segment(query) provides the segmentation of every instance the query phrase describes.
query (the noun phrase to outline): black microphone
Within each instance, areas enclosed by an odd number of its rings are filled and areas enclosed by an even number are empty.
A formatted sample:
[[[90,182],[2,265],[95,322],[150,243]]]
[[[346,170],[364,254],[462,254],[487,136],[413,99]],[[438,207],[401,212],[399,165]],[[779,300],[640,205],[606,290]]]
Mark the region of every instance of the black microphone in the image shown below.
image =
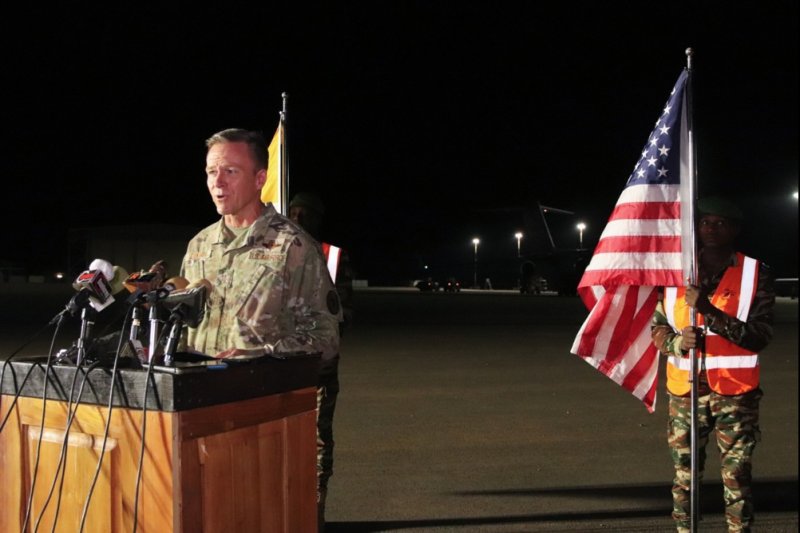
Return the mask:
[[[206,300],[212,288],[212,284],[206,279],[200,280],[183,286],[183,288],[174,290],[167,295],[161,303],[170,313],[173,319],[177,318],[190,327],[197,327],[204,317]],[[185,281],[183,278],[176,278]]]

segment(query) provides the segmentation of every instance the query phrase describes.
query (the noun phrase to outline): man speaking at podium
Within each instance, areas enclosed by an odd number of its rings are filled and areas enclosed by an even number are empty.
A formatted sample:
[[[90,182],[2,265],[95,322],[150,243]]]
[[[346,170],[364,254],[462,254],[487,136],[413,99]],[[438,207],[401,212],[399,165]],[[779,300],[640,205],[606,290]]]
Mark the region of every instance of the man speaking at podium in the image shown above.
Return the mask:
[[[268,163],[267,143],[260,133],[239,129],[227,129],[212,135],[207,141],[206,171],[208,191],[222,219],[200,231],[189,243],[181,268],[181,275],[191,281],[207,279],[212,287],[208,295],[205,315],[198,327],[187,329],[186,349],[221,358],[244,358],[268,355],[283,356],[318,353],[323,360],[336,356],[339,346],[339,322],[342,318],[341,305],[319,246],[304,230],[281,214],[270,204],[264,205],[260,198]]]

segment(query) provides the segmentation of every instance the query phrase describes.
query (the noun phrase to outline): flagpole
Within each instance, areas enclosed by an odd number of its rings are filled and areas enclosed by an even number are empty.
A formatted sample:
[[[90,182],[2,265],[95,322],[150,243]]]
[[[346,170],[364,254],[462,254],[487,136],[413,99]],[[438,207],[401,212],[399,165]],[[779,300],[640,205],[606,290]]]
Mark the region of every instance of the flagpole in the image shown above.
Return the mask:
[[[280,148],[281,156],[280,158],[281,166],[279,174],[281,186],[280,188],[281,194],[281,210],[283,215],[287,215],[288,209],[289,166],[288,153],[288,135],[287,128],[288,106],[288,93],[282,92],[282,109],[280,113],[280,119],[282,132]]]
[[[689,199],[682,204],[689,210],[688,214],[691,248],[691,269],[690,284],[696,285],[698,276],[696,236],[695,235],[694,214],[696,199],[697,172],[696,167],[696,151],[693,135],[692,61],[694,52],[692,48],[686,48],[687,59],[686,106],[687,129],[688,139]],[[696,349],[691,349],[689,354],[691,363],[690,368],[691,425],[690,436],[690,461],[691,467],[690,494],[690,531],[693,533],[697,530],[699,518],[699,481],[698,476],[699,466],[698,439],[699,435],[698,426],[698,367]],[[696,308],[692,308],[690,315],[690,324],[693,328],[697,326],[697,313]]]

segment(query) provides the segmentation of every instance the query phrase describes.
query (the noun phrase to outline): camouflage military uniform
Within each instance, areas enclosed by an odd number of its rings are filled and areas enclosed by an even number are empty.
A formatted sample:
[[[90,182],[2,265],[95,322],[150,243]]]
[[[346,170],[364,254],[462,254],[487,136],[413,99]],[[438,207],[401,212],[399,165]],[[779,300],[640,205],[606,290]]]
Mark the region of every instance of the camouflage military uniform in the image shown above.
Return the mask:
[[[333,473],[333,454],[334,448],[333,419],[339,390],[338,367],[340,358],[338,354],[332,358],[321,362],[317,395],[318,414],[317,427],[318,520],[320,526],[324,525],[324,513],[328,482]],[[347,252],[342,249],[335,283],[335,287],[340,299],[343,313],[343,320],[339,323],[340,338],[351,323],[353,316],[352,293],[354,276]]]
[[[262,214],[249,228],[237,235],[220,221],[199,232],[190,242],[182,264],[181,275],[192,281],[206,278],[214,286],[207,300],[206,316],[197,328],[189,328],[186,340],[188,349],[211,355],[233,348],[249,351],[254,354],[298,352],[305,353],[321,353],[323,361],[338,354],[339,336],[338,324],[342,315],[338,296],[330,279],[319,245],[297,226],[268,205]]]
[[[701,481],[706,454],[705,450],[711,431],[715,431],[721,462],[721,473],[724,489],[723,493],[728,527],[731,532],[749,531],[754,518],[751,487],[752,453],[760,438],[759,421],[759,401],[763,393],[759,387],[745,394],[728,396],[710,390],[705,373],[701,372],[697,383],[698,397],[698,476]],[[669,403],[668,441],[675,468],[673,487],[673,518],[679,531],[690,531],[691,442],[691,399],[689,395],[681,396],[670,394]],[[772,317],[775,296],[769,268],[762,264],[759,270],[758,285],[746,323],[728,315],[720,317],[706,316],[706,326],[719,335],[749,350],[761,351],[772,339]],[[663,303],[659,301],[653,320],[652,332],[655,345],[661,353],[666,355],[689,356],[681,348],[681,337],[669,324],[664,310]],[[711,275],[702,275],[698,285],[711,296],[719,285],[725,270]],[[737,261],[732,255],[730,265]]]

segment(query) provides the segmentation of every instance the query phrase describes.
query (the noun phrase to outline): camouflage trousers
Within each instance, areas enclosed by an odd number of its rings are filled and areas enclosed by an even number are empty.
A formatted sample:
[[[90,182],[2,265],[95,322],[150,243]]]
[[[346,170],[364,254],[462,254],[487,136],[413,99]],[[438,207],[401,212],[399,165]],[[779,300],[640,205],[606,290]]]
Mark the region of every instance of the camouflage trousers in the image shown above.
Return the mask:
[[[318,518],[320,525],[324,524],[324,512],[328,481],[333,473],[333,452],[334,448],[333,427],[333,420],[337,397],[339,392],[338,369],[338,354],[334,360],[325,362],[325,366],[320,372],[317,390],[317,484]]]
[[[726,519],[730,532],[748,532],[753,521],[753,507],[751,487],[751,462],[753,450],[760,439],[760,431],[758,425],[761,390],[756,389],[742,395],[725,396],[712,392],[698,396],[697,422],[698,432],[698,486],[702,479],[706,456],[706,448],[711,432],[715,432],[717,446],[720,452],[721,472]],[[672,516],[679,531],[690,528],[691,446],[691,398],[670,395],[669,406],[668,440],[675,471],[672,491],[673,499],[673,511]]]

